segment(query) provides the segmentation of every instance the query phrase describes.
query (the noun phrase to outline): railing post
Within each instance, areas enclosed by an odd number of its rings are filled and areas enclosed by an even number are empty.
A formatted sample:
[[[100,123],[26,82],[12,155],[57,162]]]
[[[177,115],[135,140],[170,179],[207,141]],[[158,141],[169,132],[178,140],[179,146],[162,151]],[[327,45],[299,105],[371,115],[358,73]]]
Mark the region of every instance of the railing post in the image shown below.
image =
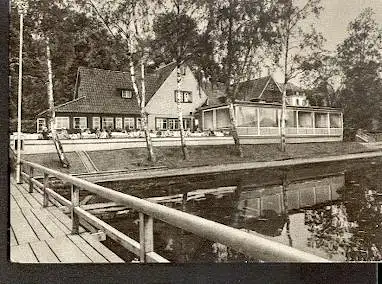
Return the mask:
[[[152,252],[153,252],[154,248],[153,241],[153,218],[150,216],[146,215],[143,213],[139,213],[140,222],[139,223],[139,228],[140,250],[140,262],[145,264],[146,260],[146,254]]]
[[[43,186],[43,207],[47,207],[48,205],[48,196],[46,190],[46,189],[48,185],[49,175],[46,173],[44,173]]]
[[[29,174],[29,193],[33,193],[33,188],[34,186],[32,181],[34,173],[34,169],[31,165],[30,167]]]
[[[79,232],[79,219],[78,215],[74,212],[75,207],[78,207],[79,205],[79,198],[80,188],[74,185],[72,185],[71,188],[71,199],[72,205],[71,210],[72,228],[72,234],[78,234]]]

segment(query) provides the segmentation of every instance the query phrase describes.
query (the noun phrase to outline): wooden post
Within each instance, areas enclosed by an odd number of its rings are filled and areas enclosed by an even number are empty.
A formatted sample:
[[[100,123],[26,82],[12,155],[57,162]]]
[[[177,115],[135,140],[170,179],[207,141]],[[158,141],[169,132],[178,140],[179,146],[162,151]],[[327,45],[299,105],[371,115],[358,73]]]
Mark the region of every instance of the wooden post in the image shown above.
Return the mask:
[[[29,193],[33,193],[33,184],[32,180],[34,173],[34,168],[30,166],[29,177]]]
[[[43,207],[47,207],[48,205],[48,196],[46,190],[48,183],[49,179],[49,175],[46,173],[44,173],[43,184]]]
[[[154,248],[153,241],[153,218],[150,216],[146,215],[143,213],[139,213],[140,222],[139,222],[140,254],[140,262],[145,264],[146,260],[146,254],[152,252],[153,252]]]
[[[216,109],[213,109],[212,112],[212,124],[213,130],[216,130],[217,128],[216,111]]]
[[[260,135],[260,110],[261,109],[257,108],[257,134]]]
[[[74,185],[72,185],[71,188],[71,198],[72,206],[71,210],[72,228],[72,234],[78,234],[79,232],[79,219],[78,215],[74,212],[74,208],[79,206],[79,198],[80,188]]]
[[[297,109],[296,112],[296,134],[299,134],[299,113]]]
[[[312,114],[312,119],[313,133],[314,135],[316,133],[316,129],[315,118],[315,113],[314,112],[310,113]]]
[[[204,117],[204,112],[206,111],[202,110],[201,113],[202,111],[202,120],[203,121],[199,122],[199,127],[198,128],[202,131],[204,131],[205,126]]]
[[[328,136],[330,135],[330,115],[331,114],[327,113],[327,122]]]

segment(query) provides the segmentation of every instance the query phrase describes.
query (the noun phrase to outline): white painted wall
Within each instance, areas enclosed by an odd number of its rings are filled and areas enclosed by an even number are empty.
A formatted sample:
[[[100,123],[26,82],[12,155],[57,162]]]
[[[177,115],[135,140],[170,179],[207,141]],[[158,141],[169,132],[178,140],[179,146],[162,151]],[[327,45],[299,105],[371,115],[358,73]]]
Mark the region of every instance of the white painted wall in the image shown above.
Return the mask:
[[[143,148],[147,146],[144,138],[113,138],[111,139],[88,139],[66,140],[61,140],[62,145],[65,152],[82,151],[92,151],[109,150],[129,148]],[[24,146],[21,152],[23,154],[56,153],[56,150],[52,140],[24,140]],[[186,143],[191,146],[212,145],[230,145],[234,143],[232,136],[212,137],[186,137]],[[301,143],[324,142],[342,141],[342,135],[335,135],[331,136],[323,135],[307,135],[303,136],[299,135],[287,135],[287,139],[288,143]],[[281,139],[277,136],[257,136],[251,135],[249,136],[241,136],[240,140],[242,144],[264,144],[279,143]],[[179,137],[169,137],[165,138],[152,138],[154,148],[163,146],[172,147],[176,147],[181,146]],[[10,141],[10,147],[15,150],[15,140]]]
[[[175,101],[175,97],[174,92],[177,88],[177,73],[175,68],[168,78],[165,81],[148,103],[146,108],[149,115],[148,122],[149,129],[155,129],[155,117],[173,118],[177,118],[177,104]],[[198,108],[203,105],[207,98],[207,97],[203,90],[200,90],[200,97],[199,94],[199,90],[197,80],[188,66],[186,68],[186,74],[183,78],[181,86],[181,90],[186,91],[192,91],[192,103],[182,103],[183,109],[183,118],[189,118],[194,116],[189,113],[192,113]]]

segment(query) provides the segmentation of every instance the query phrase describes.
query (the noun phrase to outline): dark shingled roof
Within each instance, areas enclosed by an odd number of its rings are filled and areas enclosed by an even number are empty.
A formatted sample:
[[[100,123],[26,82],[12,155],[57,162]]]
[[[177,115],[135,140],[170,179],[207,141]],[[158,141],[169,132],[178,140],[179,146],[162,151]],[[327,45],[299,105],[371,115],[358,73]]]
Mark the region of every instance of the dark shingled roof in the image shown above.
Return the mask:
[[[274,102],[281,101],[281,88],[283,84],[275,82],[271,75],[239,83],[238,87],[238,91],[236,95],[236,100],[247,101],[251,101],[262,100],[270,102]],[[208,97],[208,106],[216,105],[224,103],[225,91],[225,85],[221,83],[217,83],[212,86],[210,82],[203,87]],[[289,81],[287,84],[287,96],[297,91],[301,91],[303,90]],[[268,90],[269,84],[273,84],[273,90]]]
[[[261,95],[268,82],[268,81],[272,79],[271,76],[265,76],[267,77],[263,77],[239,83],[238,90],[237,99],[244,100],[248,100],[260,98]]]
[[[133,96],[131,99],[121,98],[120,89],[126,89],[133,90],[130,74],[130,72],[124,72],[107,70],[92,68],[79,67],[78,71],[76,97],[74,100],[55,107],[57,112],[84,113],[136,114],[141,113],[137,101],[136,96],[133,91]],[[145,79],[146,95],[146,103],[148,102],[164,82],[169,76],[176,66],[176,63],[171,63],[158,69],[154,72],[146,75]],[[137,74],[136,77],[138,88],[141,89],[140,78],[140,74]]]

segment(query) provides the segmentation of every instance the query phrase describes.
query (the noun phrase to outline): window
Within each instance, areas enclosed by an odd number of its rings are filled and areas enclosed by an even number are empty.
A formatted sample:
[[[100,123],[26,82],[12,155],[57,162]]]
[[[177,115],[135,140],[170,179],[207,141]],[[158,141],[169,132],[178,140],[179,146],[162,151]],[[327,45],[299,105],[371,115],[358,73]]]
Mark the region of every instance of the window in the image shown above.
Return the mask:
[[[274,91],[275,89],[275,85],[273,83],[269,83],[267,87],[267,90]]]
[[[43,128],[44,127],[46,126],[46,122],[45,118],[38,118],[37,121],[37,132],[41,132]]]
[[[180,128],[179,127],[178,119],[170,119],[166,120],[168,121],[168,129],[172,130],[176,130]]]
[[[183,129],[186,130],[190,128],[191,130],[191,120],[189,119],[183,119]]]
[[[87,118],[85,117],[74,117],[73,120],[73,124],[75,129],[86,129],[87,127]]]
[[[182,76],[185,76],[186,74],[186,66],[182,65],[181,67],[180,65],[180,72]]]
[[[93,129],[99,129],[101,128],[100,117],[93,117],[92,124]]]
[[[137,118],[136,124],[137,122],[136,128],[140,130],[142,129],[141,120],[141,118]]]
[[[156,130],[179,130],[179,120],[176,118],[156,118]],[[183,126],[186,131],[189,128],[191,128],[191,119],[187,118],[186,118],[184,119],[183,120]]]
[[[163,130],[167,129],[167,119],[161,118],[157,118],[156,121],[156,129],[159,130]]]
[[[121,91],[121,97],[124,98],[131,99],[132,97],[132,92],[131,90],[123,89]]]
[[[122,130],[122,117],[119,117],[115,118],[115,128],[118,129]]]
[[[135,128],[135,124],[134,117],[125,117],[124,120],[124,128],[127,129],[133,129]]]
[[[102,128],[105,129],[110,129],[108,128],[114,129],[114,121],[113,117],[102,117]]]
[[[175,102],[187,103],[191,103],[192,101],[192,92],[188,91],[179,91],[179,93],[176,91],[174,91],[175,98]]]
[[[55,117],[55,128],[58,129],[69,129],[69,117]]]

